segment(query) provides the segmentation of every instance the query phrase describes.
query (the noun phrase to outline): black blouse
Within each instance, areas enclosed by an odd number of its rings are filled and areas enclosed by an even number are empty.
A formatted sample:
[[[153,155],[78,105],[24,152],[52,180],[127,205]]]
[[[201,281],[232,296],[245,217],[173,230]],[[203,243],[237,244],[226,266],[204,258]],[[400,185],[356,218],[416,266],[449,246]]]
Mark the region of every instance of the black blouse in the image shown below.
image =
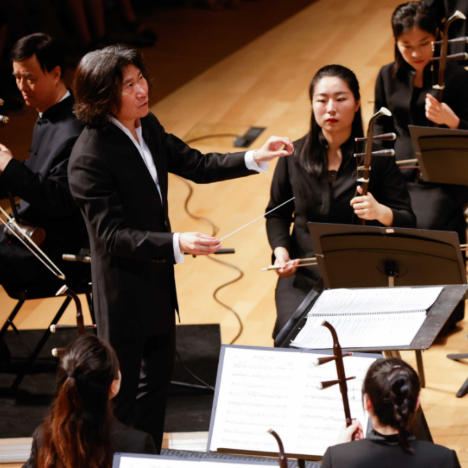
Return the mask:
[[[295,199],[267,216],[267,234],[272,249],[281,246],[288,250],[291,258],[304,258],[313,256],[313,246],[307,226],[307,222],[314,222],[344,224],[357,224],[359,220],[350,204],[351,199],[356,196],[357,178],[357,165],[353,153],[354,145],[351,138],[341,148],[343,161],[335,178],[330,184],[327,175],[321,178],[314,177],[294,161],[294,154],[279,159],[275,171],[272,183],[270,200],[267,211],[272,209],[295,195]],[[393,226],[400,227],[415,227],[416,221],[411,208],[409,195],[406,189],[404,180],[392,157],[374,157],[372,161],[369,190],[378,202],[392,209],[394,217]],[[305,142],[305,137],[293,143],[296,151],[301,151]],[[381,225],[376,221],[367,223],[371,225]],[[290,230],[292,222],[294,227],[291,235]],[[310,269],[305,267],[300,271]]]
[[[412,436],[409,441],[409,445],[413,449],[413,453],[409,453],[400,446],[397,435],[385,436],[373,430],[367,439],[336,445],[328,448],[322,460],[321,468],[396,468],[460,468],[456,452],[445,447],[426,441],[417,440]]]
[[[393,78],[392,73],[393,62],[385,66],[380,70],[375,87],[375,111],[386,106],[392,113],[392,117],[382,117],[374,124],[374,135],[393,132],[398,136],[395,142],[382,142],[380,146],[394,147],[396,160],[412,159],[416,158],[409,131],[408,125],[433,126],[433,123],[424,118],[425,112],[425,102],[426,94],[429,93],[435,96],[435,91],[432,87],[437,81],[437,70],[432,74],[430,64],[425,68],[423,78],[423,86],[416,101],[412,103],[415,90],[413,83],[415,71],[409,64],[403,64],[401,77]],[[468,72],[457,63],[448,61],[445,77],[445,85],[443,100],[455,113],[460,119],[459,129],[468,129]],[[408,181],[415,181],[416,170],[410,169],[401,171]]]

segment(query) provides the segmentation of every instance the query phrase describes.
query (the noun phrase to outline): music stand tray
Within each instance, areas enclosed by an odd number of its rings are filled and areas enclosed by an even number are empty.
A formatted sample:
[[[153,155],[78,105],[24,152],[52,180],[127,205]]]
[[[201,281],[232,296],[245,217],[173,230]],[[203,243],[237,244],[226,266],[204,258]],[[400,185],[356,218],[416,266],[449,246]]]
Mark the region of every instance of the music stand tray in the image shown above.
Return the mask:
[[[409,128],[414,149],[417,157],[424,181],[434,183],[460,185],[468,185],[468,131],[464,130],[428,127],[411,126],[410,124]]]

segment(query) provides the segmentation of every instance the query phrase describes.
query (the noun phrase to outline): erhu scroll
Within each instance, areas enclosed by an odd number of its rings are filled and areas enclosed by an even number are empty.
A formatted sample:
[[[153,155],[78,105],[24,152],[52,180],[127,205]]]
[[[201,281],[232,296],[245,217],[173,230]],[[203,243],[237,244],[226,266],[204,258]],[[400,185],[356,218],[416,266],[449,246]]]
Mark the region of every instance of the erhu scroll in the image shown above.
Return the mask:
[[[355,377],[346,377],[343,361],[343,357],[352,356],[352,353],[347,353],[343,354],[336,331],[332,325],[325,320],[321,325],[329,329],[333,338],[333,351],[334,355],[329,357],[318,358],[314,365],[319,366],[332,361],[335,361],[338,378],[337,380],[325,381],[320,384],[318,388],[321,389],[325,389],[337,384],[339,385],[343,403],[346,424],[348,428],[352,423],[351,415],[348,397],[347,381],[350,380],[355,379]]]
[[[57,291],[56,296],[66,295],[70,297],[74,300],[76,307],[77,311],[76,316],[77,325],[61,325],[55,324],[50,326],[50,332],[53,333],[70,330],[77,330],[79,336],[84,335],[86,329],[94,329],[97,327],[94,325],[85,325],[84,323],[82,307],[81,302],[79,298],[76,293],[64,285]],[[54,357],[59,357],[63,352],[65,348],[55,348],[51,350]]]
[[[367,195],[370,177],[371,165],[372,156],[394,156],[394,150],[388,150],[372,151],[372,145],[373,141],[378,140],[382,141],[385,140],[396,140],[396,135],[392,133],[374,136],[373,126],[377,119],[383,116],[392,116],[391,112],[383,106],[378,112],[374,114],[369,123],[366,137],[356,138],[355,142],[366,142],[366,149],[365,153],[355,153],[353,157],[364,157],[364,163],[362,166],[358,166],[358,170],[362,170],[363,174],[361,178],[358,178],[358,183],[362,183],[362,194],[363,196]],[[360,224],[365,225],[365,220],[361,220]]]

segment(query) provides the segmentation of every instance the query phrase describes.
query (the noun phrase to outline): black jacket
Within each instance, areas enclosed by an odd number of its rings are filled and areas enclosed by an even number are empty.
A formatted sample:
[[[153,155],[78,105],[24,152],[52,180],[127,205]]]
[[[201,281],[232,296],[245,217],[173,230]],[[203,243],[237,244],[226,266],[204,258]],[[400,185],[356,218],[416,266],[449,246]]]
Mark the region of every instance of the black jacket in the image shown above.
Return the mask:
[[[370,437],[359,441],[332,446],[327,449],[322,461],[321,468],[447,468],[460,468],[456,452],[447,448],[430,442],[413,439],[410,443],[413,453],[405,452],[399,443],[397,435],[385,436],[373,431]]]
[[[0,187],[9,190],[13,195],[22,198],[18,210],[20,218],[32,224],[45,228],[47,235],[62,241],[67,245],[81,243],[86,235],[85,226],[78,207],[72,197],[68,182],[67,168],[71,151],[83,128],[73,113],[74,97],[70,96],[45,111],[36,121],[30,153],[30,158],[23,163],[15,159],[11,160],[0,176]]]
[[[313,257],[314,253],[307,223],[312,222],[346,224],[358,224],[359,218],[354,213],[349,201],[356,195],[357,178],[356,173],[356,162],[353,156],[353,141],[348,141],[342,147],[343,160],[334,183],[330,185],[326,177],[318,179],[310,174],[294,160],[294,154],[278,160],[272,183],[270,200],[267,211],[272,209],[295,195],[296,199],[267,216],[267,230],[269,242],[273,250],[280,245],[289,251],[291,259]],[[378,202],[392,209],[394,217],[393,227],[415,227],[415,217],[412,211],[409,196],[405,186],[405,182],[393,159],[386,157],[373,157],[371,165],[371,172],[369,191]],[[318,271],[316,267],[304,267],[297,271],[318,279]],[[305,142],[305,137],[294,142],[295,152],[301,151]],[[291,235],[290,233],[291,223],[295,224]],[[371,225],[378,222],[365,222]]]
[[[71,151],[83,128],[73,113],[74,100],[72,95],[45,111],[37,120],[35,125],[29,159],[24,162],[12,159],[0,176],[0,196],[7,197],[6,190],[21,198],[18,210],[20,218],[27,223],[44,228],[46,232],[46,239],[41,248],[66,275],[69,286],[74,287],[74,281],[87,272],[86,265],[62,261],[62,253],[77,253],[83,247],[88,247],[88,238],[84,221],[78,207],[71,194],[68,181],[67,169]],[[0,277],[1,284],[50,284],[57,283],[58,287],[62,284],[29,250],[18,241],[11,244],[5,241],[3,225],[0,229],[0,258],[2,262]]]
[[[397,136],[396,142],[383,142],[381,146],[393,147],[395,151],[395,158],[399,160],[412,159],[416,158],[409,131],[408,125],[422,125],[415,121],[415,116],[411,109],[411,101],[414,88],[413,83],[415,71],[412,67],[405,63],[402,69],[401,78],[393,78],[392,71],[393,63],[384,66],[380,71],[375,86],[375,111],[379,110],[382,106],[388,108],[392,113],[392,117],[380,117],[374,125],[374,134],[377,135],[382,133],[395,132]],[[445,87],[443,95],[443,100],[455,113],[460,119],[459,129],[468,129],[468,72],[455,62],[448,61],[445,77]],[[435,96],[435,92],[432,88],[433,83],[437,83],[437,72],[432,73],[428,64],[424,71],[423,87],[417,102],[417,108],[423,112],[426,94],[429,93]],[[408,181],[415,181],[415,170],[402,170],[403,174]],[[433,126],[433,123],[426,119],[422,126]]]
[[[174,277],[174,266],[173,236],[168,215],[168,172],[173,173],[198,183],[206,183],[246,176],[256,172],[247,170],[244,160],[244,153],[222,155],[214,153],[204,155],[188,146],[175,136],[166,133],[153,113],[141,120],[143,137],[153,157],[157,171],[162,197],[162,203],[156,186],[139,152],[128,136],[112,123],[107,131],[86,127],[74,147],[70,160],[69,175],[71,191],[85,218],[90,239],[92,261],[93,297],[99,334],[114,344],[136,336],[152,336],[169,332],[174,325],[177,302]]]
[[[111,426],[111,445],[113,453],[155,454],[157,453],[153,440],[149,434],[129,427],[115,420]],[[23,466],[23,468],[37,468],[38,456],[43,443],[42,431],[39,427],[34,434],[33,439],[30,458]]]

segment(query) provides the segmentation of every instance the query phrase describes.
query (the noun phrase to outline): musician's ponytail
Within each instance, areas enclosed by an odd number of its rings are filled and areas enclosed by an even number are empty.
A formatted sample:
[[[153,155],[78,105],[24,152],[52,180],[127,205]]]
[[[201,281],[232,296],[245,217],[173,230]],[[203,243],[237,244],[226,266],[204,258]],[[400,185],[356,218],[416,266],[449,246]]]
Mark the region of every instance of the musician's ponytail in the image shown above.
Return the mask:
[[[394,427],[398,432],[399,442],[405,451],[413,452],[409,445],[410,428],[416,409],[420,388],[419,378],[414,370],[402,360],[397,358],[389,358],[375,361],[369,369],[363,384],[363,392],[371,401],[374,413],[381,425]]]
[[[113,417],[109,394],[111,385],[114,379],[118,378],[118,361],[114,351],[110,346],[92,334],[80,337],[67,348],[60,362],[55,399],[42,427],[43,442],[38,459],[38,468],[50,468],[60,466],[75,468],[111,468],[113,455],[110,440],[110,424]]]

